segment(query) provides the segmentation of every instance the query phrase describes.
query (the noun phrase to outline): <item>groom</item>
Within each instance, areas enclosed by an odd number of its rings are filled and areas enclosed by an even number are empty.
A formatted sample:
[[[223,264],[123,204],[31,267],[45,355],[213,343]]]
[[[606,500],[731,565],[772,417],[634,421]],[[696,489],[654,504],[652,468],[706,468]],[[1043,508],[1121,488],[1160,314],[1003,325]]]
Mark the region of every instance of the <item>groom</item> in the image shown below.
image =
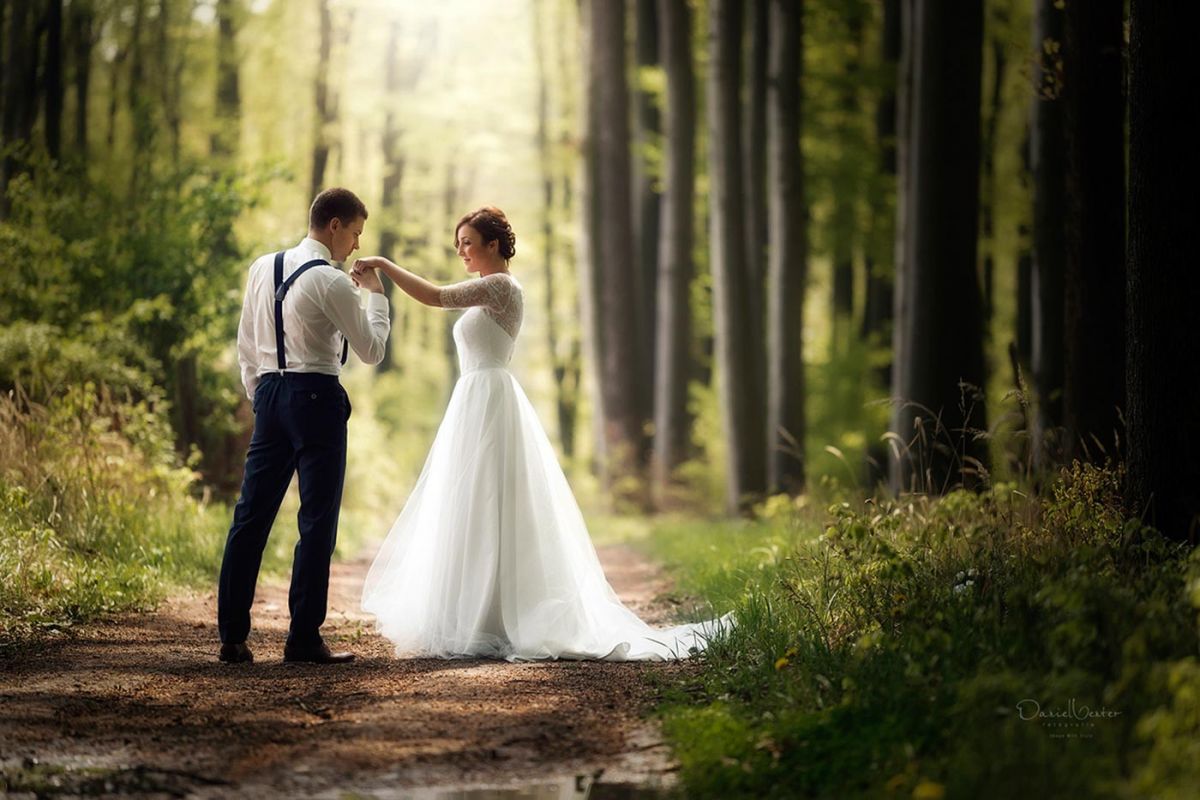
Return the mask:
[[[353,653],[332,653],[318,632],[326,617],[330,560],[334,549],[346,462],[347,421],[352,407],[337,378],[350,347],[369,365],[381,362],[390,328],[388,301],[375,271],[356,277],[357,285],[370,290],[364,313],[356,283],[329,261],[343,261],[356,249],[368,214],[363,202],[347,189],[335,188],[320,192],[310,208],[308,236],[292,249],[259,257],[250,269],[238,333],[238,353],[243,385],[254,406],[255,425],[246,460],[241,491],[225,547],[218,592],[219,659],[227,663],[253,662],[246,640],[250,630],[250,615],[261,558],[272,524],[294,473],[300,477],[299,541],[295,549],[289,598],[291,623],[284,652],[284,662],[339,663],[353,661]]]

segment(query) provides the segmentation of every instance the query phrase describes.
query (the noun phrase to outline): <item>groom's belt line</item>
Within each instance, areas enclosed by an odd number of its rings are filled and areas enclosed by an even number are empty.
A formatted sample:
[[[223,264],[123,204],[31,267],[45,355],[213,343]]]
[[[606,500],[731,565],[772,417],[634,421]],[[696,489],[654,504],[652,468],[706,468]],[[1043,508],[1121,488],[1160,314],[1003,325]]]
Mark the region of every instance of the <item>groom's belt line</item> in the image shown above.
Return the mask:
[[[284,256],[286,251],[279,251],[275,256],[274,263],[275,307],[275,327],[277,351],[277,363],[280,374],[286,370],[286,360],[284,342],[283,309],[282,303],[284,298],[296,280],[309,269],[321,265],[330,266],[329,262],[324,259],[313,259],[303,264],[284,281],[283,276]],[[343,345],[340,364],[345,365],[348,355],[348,341],[343,334]]]
[[[274,380],[283,380],[290,384],[295,384],[298,388],[339,386],[340,382],[338,376],[319,372],[305,372],[288,371],[284,372],[273,372],[265,373],[259,383]]]

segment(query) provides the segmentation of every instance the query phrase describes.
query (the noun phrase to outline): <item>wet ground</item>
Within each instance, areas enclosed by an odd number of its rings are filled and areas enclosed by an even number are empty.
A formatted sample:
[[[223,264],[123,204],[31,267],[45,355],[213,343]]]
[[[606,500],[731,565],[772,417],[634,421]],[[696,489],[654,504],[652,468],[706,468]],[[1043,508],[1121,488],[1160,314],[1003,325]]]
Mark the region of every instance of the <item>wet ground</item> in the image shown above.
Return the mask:
[[[328,666],[281,663],[287,624],[286,588],[281,582],[261,585],[254,609],[254,665],[219,664],[213,593],[173,596],[153,613],[127,615],[86,627],[0,665],[0,764],[9,796],[273,797],[384,798],[628,798],[653,796],[670,784],[674,766],[654,724],[644,718],[655,699],[655,683],[694,668],[691,664],[556,662],[521,664],[481,660],[397,659],[356,605],[368,561],[334,565],[325,636],[336,649],[351,649],[359,656],[353,664]],[[653,624],[671,620],[672,608],[660,599],[669,587],[661,575],[631,549],[617,545],[598,550],[610,582],[628,605]]]

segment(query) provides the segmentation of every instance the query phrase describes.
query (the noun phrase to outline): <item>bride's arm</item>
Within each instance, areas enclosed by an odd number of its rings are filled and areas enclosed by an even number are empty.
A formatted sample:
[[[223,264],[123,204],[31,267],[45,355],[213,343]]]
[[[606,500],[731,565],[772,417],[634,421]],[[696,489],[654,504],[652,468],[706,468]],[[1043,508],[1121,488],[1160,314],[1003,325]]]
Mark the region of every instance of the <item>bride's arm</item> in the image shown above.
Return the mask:
[[[441,307],[440,287],[382,257],[375,257],[356,259],[352,271],[362,269],[378,269],[388,276],[399,288],[412,297],[423,304],[435,307]]]

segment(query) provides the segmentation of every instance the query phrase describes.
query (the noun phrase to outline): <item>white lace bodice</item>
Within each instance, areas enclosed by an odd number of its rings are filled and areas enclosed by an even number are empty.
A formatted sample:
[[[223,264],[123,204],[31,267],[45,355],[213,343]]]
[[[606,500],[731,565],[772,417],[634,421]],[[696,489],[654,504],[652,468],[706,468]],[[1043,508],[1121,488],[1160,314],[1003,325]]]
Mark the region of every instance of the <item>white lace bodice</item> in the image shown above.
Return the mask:
[[[467,312],[456,323],[453,331],[459,358],[461,373],[466,374],[477,369],[506,366],[510,360],[523,318],[523,291],[516,279],[507,273],[498,273],[440,288],[439,298],[442,306],[449,309],[468,308]]]

